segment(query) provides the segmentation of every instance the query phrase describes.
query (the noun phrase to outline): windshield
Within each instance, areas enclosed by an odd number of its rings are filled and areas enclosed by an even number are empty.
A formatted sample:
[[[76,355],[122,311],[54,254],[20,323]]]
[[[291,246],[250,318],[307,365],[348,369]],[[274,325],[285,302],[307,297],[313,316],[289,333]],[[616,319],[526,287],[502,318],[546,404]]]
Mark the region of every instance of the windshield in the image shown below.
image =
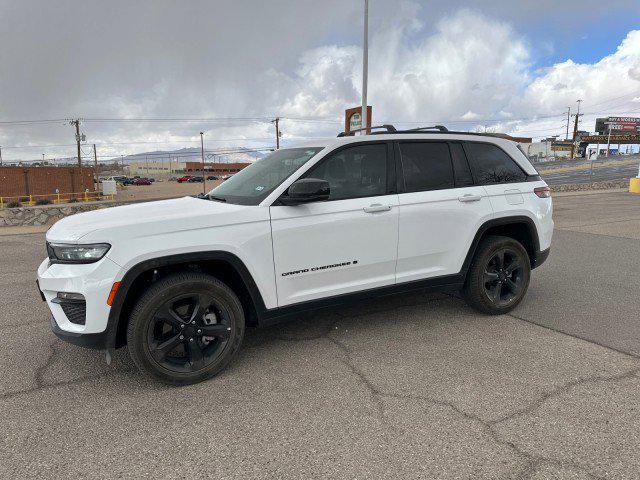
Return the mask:
[[[325,147],[305,147],[298,148],[281,149],[251,164],[212,190],[208,194],[212,199],[222,200],[230,203],[246,205],[257,205],[263,200],[288,177]]]

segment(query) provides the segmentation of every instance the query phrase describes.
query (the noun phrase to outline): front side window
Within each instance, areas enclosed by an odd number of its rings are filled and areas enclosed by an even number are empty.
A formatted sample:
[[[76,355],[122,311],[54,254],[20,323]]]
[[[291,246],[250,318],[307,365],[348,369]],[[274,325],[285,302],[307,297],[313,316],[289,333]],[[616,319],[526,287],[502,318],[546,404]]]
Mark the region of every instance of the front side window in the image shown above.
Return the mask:
[[[526,182],[527,176],[525,173],[510,156],[497,146],[490,144],[468,142],[467,146],[470,156],[470,161],[471,167],[476,183],[481,185],[494,184]]]
[[[454,188],[453,173],[448,144],[441,142],[407,142],[400,144],[401,159],[406,193]]]
[[[363,144],[343,149],[322,160],[305,174],[303,178],[315,178],[327,180],[330,186],[330,200],[337,200],[385,195],[387,187],[387,144]]]
[[[303,148],[291,148],[278,150],[246,167],[212,190],[208,194],[210,198],[230,203],[246,205],[257,205],[285,180],[325,147],[305,147]]]

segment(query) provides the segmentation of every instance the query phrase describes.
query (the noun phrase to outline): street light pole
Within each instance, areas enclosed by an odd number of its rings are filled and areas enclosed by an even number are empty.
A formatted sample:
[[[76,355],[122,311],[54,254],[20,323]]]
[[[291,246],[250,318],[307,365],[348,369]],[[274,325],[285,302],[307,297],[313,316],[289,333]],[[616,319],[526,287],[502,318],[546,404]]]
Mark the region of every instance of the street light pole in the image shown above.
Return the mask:
[[[362,110],[361,114],[362,122],[362,126],[364,134],[368,133],[367,129],[367,92],[368,70],[368,4],[369,4],[368,0],[364,0],[364,20],[363,43],[363,71],[362,94]]]
[[[207,194],[206,193],[206,186],[205,165],[204,155],[203,136],[203,132],[200,132],[201,140],[201,154],[202,166],[203,186],[203,195]]]

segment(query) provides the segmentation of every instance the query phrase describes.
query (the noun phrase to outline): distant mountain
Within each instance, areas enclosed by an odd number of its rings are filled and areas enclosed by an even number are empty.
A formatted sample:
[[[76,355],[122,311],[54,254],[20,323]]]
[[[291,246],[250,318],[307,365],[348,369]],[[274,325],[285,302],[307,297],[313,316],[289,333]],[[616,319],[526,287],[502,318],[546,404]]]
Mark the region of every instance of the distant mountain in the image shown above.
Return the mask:
[[[169,159],[182,162],[193,161],[201,161],[201,155],[200,148],[186,148],[175,150],[160,150],[138,153],[121,157],[117,155],[111,158],[99,157],[99,163],[106,163],[116,162],[120,164],[122,160],[125,164],[133,162],[165,162]],[[241,147],[237,148],[229,147],[231,148],[221,148],[214,150],[209,150],[205,149],[205,162],[212,162],[233,163],[237,162],[246,163],[251,163],[264,157],[270,152],[268,149],[257,151],[253,149]],[[53,159],[50,158],[46,159],[45,165],[64,165],[73,166],[77,165],[77,157],[61,157]],[[18,160],[9,161],[5,160],[4,165],[35,165],[40,166],[42,162],[34,160],[29,160],[22,162]],[[94,159],[92,154],[84,154],[82,159],[83,166],[92,166]]]
[[[119,162],[122,160],[125,164],[133,162],[165,162],[170,159],[174,161],[184,162],[195,161],[201,161],[201,152],[199,148],[182,148],[184,149],[166,151],[165,150],[145,152],[121,157],[114,157],[113,160]],[[250,163],[260,159],[269,154],[268,150],[261,151],[245,148],[228,148],[230,149],[205,150],[205,162],[212,162],[233,163],[237,162]]]

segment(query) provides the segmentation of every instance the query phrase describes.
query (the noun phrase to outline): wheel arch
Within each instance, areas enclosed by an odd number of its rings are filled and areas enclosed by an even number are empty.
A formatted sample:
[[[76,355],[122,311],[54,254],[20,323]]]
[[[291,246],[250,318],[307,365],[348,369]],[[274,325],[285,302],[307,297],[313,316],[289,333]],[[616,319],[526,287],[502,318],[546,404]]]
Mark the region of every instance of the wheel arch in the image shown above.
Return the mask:
[[[536,226],[534,222],[530,217],[524,216],[509,216],[489,220],[482,224],[476,233],[466,256],[461,271],[465,276],[469,268],[479,245],[483,238],[489,235],[499,235],[513,238],[521,243],[528,253],[532,269],[537,266],[540,255],[540,248],[539,239]]]
[[[129,318],[129,313],[139,295],[149,286],[160,278],[172,273],[188,270],[199,271],[210,274],[229,285],[239,297],[245,313],[246,320],[248,325],[257,324],[266,309],[262,296],[252,276],[243,261],[234,254],[224,251],[206,251],[164,256],[145,260],[131,267],[125,274],[121,281],[113,301],[109,315],[107,327],[107,348],[113,348],[123,346],[126,342],[126,331]]]

